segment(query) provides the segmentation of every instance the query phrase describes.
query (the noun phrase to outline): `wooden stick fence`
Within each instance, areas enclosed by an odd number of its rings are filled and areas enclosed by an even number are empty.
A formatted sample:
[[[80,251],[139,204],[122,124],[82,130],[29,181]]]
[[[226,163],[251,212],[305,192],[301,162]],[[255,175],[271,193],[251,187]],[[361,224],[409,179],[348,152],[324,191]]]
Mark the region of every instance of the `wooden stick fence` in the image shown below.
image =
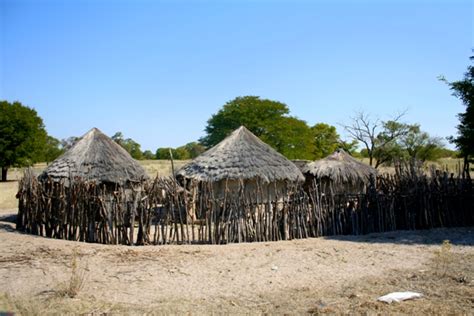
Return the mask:
[[[439,227],[466,226],[474,225],[474,199],[472,181],[444,173],[420,174],[399,166],[395,175],[380,176],[365,194],[324,194],[320,183],[315,181],[310,189],[290,184],[278,190],[260,183],[253,193],[246,192],[243,181],[237,193],[226,190],[223,196],[217,196],[212,184],[200,183],[189,183],[182,187],[174,180],[169,178],[157,178],[153,181],[134,186],[122,187],[116,185],[87,183],[78,179],[67,185],[62,182],[38,181],[31,170],[27,170],[19,185],[19,207],[17,229],[24,232],[53,238],[110,244],[140,245],[187,244],[199,243],[216,244],[286,240],[290,239],[347,234],[363,234],[401,229],[425,229]],[[271,189],[276,193],[271,202],[266,192]]]

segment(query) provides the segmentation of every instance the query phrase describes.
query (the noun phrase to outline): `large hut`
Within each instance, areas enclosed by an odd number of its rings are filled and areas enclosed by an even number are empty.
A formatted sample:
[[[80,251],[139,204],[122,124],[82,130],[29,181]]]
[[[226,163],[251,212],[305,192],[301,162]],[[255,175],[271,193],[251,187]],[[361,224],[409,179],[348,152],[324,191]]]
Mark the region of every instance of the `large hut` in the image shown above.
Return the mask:
[[[376,169],[357,160],[341,149],[337,149],[334,153],[323,159],[312,162],[306,165],[302,171],[306,178],[305,186],[312,186],[315,181],[318,185],[322,193],[327,193],[331,192],[335,194],[356,194],[365,193],[367,186],[370,182],[371,177],[376,177]]]
[[[260,190],[263,194],[265,200],[274,200],[277,194],[284,191],[292,184],[304,181],[304,176],[294,164],[261,140],[242,125],[217,145],[205,152],[177,171],[176,176],[180,181],[188,180],[212,184],[215,196],[221,197],[225,194],[239,194],[243,192],[247,195],[255,193]]]
[[[140,164],[131,157],[129,153],[114,141],[96,128],[91,128],[77,143],[61,156],[55,160],[40,174],[39,179],[44,180],[50,179],[55,182],[64,181],[66,185],[71,181],[75,179],[103,184],[117,184],[123,186],[131,185],[135,183],[139,183],[148,178],[146,172]]]

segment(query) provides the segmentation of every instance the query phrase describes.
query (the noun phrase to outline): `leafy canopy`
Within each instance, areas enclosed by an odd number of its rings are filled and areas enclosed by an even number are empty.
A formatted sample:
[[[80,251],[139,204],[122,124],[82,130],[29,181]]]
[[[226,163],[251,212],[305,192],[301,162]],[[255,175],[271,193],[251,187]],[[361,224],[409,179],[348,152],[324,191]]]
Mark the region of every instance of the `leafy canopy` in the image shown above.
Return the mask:
[[[228,102],[215,114],[208,121],[205,130],[207,135],[199,140],[200,142],[207,147],[215,146],[234,130],[243,125],[258,137],[278,151],[290,159],[313,159],[314,154],[312,153],[313,143],[312,133],[306,122],[295,117],[289,116],[289,110],[286,104],[276,101],[265,99],[261,99],[257,96],[245,96],[238,97]]]
[[[444,79],[443,79],[450,87],[453,92],[453,95],[460,99],[466,107],[466,112],[458,114],[458,117],[460,122],[457,127],[458,131],[457,137],[451,139],[460,151],[462,155],[466,157],[474,155],[474,66],[470,64],[462,80],[452,82],[448,82]],[[469,59],[474,62],[474,56]]]
[[[28,107],[23,105],[19,102],[10,103],[6,101],[0,101],[0,166],[2,169],[2,181],[6,181],[6,172],[9,167],[27,166],[39,161],[41,157],[43,149],[47,141],[47,134],[42,120],[34,109]]]
[[[111,138],[122,147],[135,159],[139,160],[143,159],[143,154],[141,150],[141,145],[134,141],[133,139],[129,138],[125,139],[122,133],[120,132],[116,132]]]

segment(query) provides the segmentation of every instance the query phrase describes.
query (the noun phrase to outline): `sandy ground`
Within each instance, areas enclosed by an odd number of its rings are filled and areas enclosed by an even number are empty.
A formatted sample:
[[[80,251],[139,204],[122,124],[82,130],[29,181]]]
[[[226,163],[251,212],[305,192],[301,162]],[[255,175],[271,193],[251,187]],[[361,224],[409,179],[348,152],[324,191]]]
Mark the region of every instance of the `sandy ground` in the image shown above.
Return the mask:
[[[2,285],[0,300],[0,310],[15,310],[25,313],[63,311],[138,312],[189,313],[193,314],[212,313],[269,313],[290,314],[332,312],[367,311],[410,312],[414,311],[468,313],[474,312],[474,246],[474,229],[443,229],[419,232],[397,232],[356,237],[320,238],[282,242],[237,244],[219,246],[207,245],[155,246],[133,247],[90,244],[48,239],[19,233],[14,230],[14,224],[4,220],[0,224],[0,278]],[[71,264],[74,252],[84,284],[76,298],[58,297],[59,289],[71,279]],[[402,290],[419,291],[426,295],[423,299],[389,306],[384,303],[376,302],[376,298],[389,292]],[[435,253],[446,238],[451,241],[449,270],[447,274],[435,265]]]

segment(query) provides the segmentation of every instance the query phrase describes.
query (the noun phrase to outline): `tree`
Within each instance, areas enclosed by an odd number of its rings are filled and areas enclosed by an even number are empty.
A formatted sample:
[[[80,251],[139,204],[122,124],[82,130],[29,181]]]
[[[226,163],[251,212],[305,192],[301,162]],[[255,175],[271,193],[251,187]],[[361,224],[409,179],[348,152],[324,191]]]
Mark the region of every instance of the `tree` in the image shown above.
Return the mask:
[[[423,162],[429,160],[435,160],[438,158],[437,154],[439,154],[439,149],[443,148],[443,145],[441,139],[436,137],[431,137],[428,133],[421,131],[419,124],[415,124],[410,126],[408,133],[402,137],[399,142],[400,146],[406,151],[408,157],[412,160],[417,160]]]
[[[290,159],[297,158],[311,158],[312,143],[311,131],[306,122],[293,117],[289,116],[289,110],[286,104],[276,101],[265,99],[261,99],[256,96],[246,96],[242,97],[238,97],[228,102],[215,114],[208,121],[205,130],[207,135],[200,139],[200,142],[207,147],[212,147],[221,141],[234,130],[243,125],[258,137],[278,151]]]
[[[348,132],[355,141],[361,142],[364,145],[371,167],[376,159],[375,166],[377,169],[382,163],[387,162],[398,148],[393,143],[402,136],[408,133],[409,125],[400,122],[401,118],[403,117],[404,113],[397,115],[393,119],[386,121],[381,121],[377,119],[373,120],[369,115],[363,112],[357,112],[355,116],[351,118],[352,122],[350,125],[343,125],[344,129]]]
[[[459,81],[449,82],[444,78],[440,79],[448,84],[453,92],[453,95],[460,99],[466,107],[465,113],[459,113],[458,116],[460,122],[457,127],[458,131],[458,136],[450,138],[452,142],[454,142],[464,158],[464,170],[469,176],[469,161],[470,157],[474,156],[474,65],[468,66],[467,71],[464,75],[464,79]],[[474,56],[470,56],[471,63],[474,59]]]
[[[10,103],[6,101],[0,101],[0,166],[2,170],[1,181],[6,181],[8,169],[13,166],[27,166],[37,162],[41,154],[41,150],[45,145],[47,138],[47,134],[42,120],[34,109],[28,107],[23,105],[19,102]]]
[[[313,159],[320,159],[325,157],[329,155],[335,151],[340,145],[340,137],[336,130],[336,127],[323,123],[317,123],[311,128],[313,135],[314,144]]]
[[[69,150],[72,147],[81,139],[80,137],[72,136],[70,137],[69,137],[60,141],[62,149],[65,151]]]
[[[112,139],[125,149],[133,158],[139,160],[143,159],[143,155],[141,150],[141,146],[131,138],[124,139],[124,135],[120,132],[116,132],[112,137]]]
[[[150,160],[156,159],[155,158],[155,154],[154,154],[149,150],[145,150],[142,155],[143,157],[143,159]]]
[[[190,153],[189,154],[190,159],[194,159],[195,158],[204,152],[205,152],[206,148],[201,144],[197,142],[190,142],[185,145],[186,150]]]
[[[158,148],[156,152],[156,159],[161,160],[167,160],[171,159],[170,153],[170,149],[172,148]]]
[[[48,164],[64,153],[64,150],[59,140],[53,137],[48,135],[46,139],[45,146],[42,148],[41,153],[41,157],[39,160],[47,163]]]

